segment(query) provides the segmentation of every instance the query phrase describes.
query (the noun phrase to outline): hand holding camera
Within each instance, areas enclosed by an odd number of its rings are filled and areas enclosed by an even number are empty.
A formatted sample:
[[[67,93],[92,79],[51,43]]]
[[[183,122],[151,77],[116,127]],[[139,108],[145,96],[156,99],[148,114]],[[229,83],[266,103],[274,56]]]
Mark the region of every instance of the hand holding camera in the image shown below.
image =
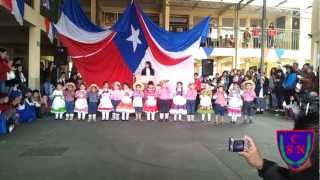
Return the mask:
[[[252,138],[248,136],[244,136],[244,138],[242,139],[237,139],[229,138],[229,151],[232,152],[237,152],[242,156],[245,158],[249,165],[257,169],[261,170],[263,166],[263,159],[259,150],[256,145],[256,144]]]

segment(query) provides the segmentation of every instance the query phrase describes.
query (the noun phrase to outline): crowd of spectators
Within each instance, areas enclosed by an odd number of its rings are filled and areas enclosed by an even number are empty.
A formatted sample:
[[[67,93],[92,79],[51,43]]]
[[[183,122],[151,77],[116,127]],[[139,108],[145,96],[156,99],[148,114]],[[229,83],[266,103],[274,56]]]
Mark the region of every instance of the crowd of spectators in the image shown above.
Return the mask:
[[[260,48],[261,40],[262,30],[259,26],[255,25],[251,26],[253,27],[244,28],[246,29],[239,35],[243,37],[242,38],[241,40],[242,48],[249,48],[251,44],[252,48]],[[233,34],[225,34],[224,36],[220,35],[218,39],[214,40],[210,38],[208,38],[207,42],[207,46],[221,47],[224,48],[234,48],[235,46],[235,39]],[[273,23],[270,23],[266,30],[265,29],[267,43],[267,47],[269,48],[273,48],[277,47],[276,41],[279,33],[284,33],[282,32],[281,32],[275,27]]]
[[[19,124],[32,122],[40,117],[50,115],[50,107],[51,97],[54,87],[59,83],[63,85],[68,82],[73,82],[78,88],[83,82],[81,76],[75,71],[70,75],[63,70],[52,63],[45,66],[41,63],[41,88],[32,90],[27,85],[28,80],[20,59],[14,61],[9,58],[6,49],[0,49],[0,134],[12,131]],[[242,87],[244,82],[250,80],[255,84],[255,90],[258,97],[255,104],[256,112],[263,113],[266,111],[274,111],[277,115],[286,114],[292,119],[295,111],[303,103],[308,103],[305,97],[310,94],[316,97],[319,95],[319,69],[314,69],[310,64],[306,64],[300,69],[297,63],[290,65],[286,65],[281,68],[272,68],[270,73],[261,72],[256,68],[251,68],[247,71],[243,70],[235,69],[211,76],[201,78],[202,82],[210,84],[214,92],[217,86],[223,84],[226,91],[231,84],[236,82]]]
[[[221,74],[218,73],[213,76],[204,77],[203,81],[210,84],[214,90],[219,84],[224,84],[224,89],[229,89],[230,85],[235,82],[242,86],[244,81],[252,80],[255,85],[255,90],[258,97],[256,101],[256,107],[257,113],[262,113],[267,110],[275,112],[276,115],[287,114],[289,118],[292,118],[293,111],[297,110],[306,97],[310,94],[315,96],[319,96],[319,69],[317,69],[315,74],[313,67],[306,62],[300,70],[298,63],[294,63],[291,65],[286,65],[280,68],[272,68],[269,73],[261,72],[256,68],[251,68],[247,71],[234,69],[230,71],[225,71]],[[263,94],[259,94],[261,88],[263,88]]]

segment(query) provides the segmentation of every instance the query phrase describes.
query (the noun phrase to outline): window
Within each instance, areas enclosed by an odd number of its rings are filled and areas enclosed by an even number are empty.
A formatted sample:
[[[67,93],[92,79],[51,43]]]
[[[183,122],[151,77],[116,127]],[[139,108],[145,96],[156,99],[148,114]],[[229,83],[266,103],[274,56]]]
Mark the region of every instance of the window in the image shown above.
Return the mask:
[[[240,19],[239,24],[240,27],[246,27],[246,19]]]
[[[262,23],[260,19],[251,19],[250,22],[250,26],[253,27],[254,25],[259,26],[261,26],[261,22]]]
[[[171,16],[170,17],[170,31],[175,32],[180,32],[187,31],[188,29],[188,16],[177,16],[173,15]]]
[[[223,18],[222,21],[222,26],[225,27],[233,27],[233,18]]]

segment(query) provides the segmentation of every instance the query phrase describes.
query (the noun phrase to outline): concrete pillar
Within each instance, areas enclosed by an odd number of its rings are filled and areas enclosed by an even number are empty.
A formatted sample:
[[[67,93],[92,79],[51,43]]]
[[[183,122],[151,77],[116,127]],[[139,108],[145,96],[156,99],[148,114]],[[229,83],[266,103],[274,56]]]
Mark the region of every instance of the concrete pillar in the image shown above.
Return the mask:
[[[163,0],[163,22],[165,30],[169,31],[170,27],[170,7],[169,0]]]
[[[41,35],[41,31],[40,27],[36,26],[30,26],[29,29],[29,38],[28,67],[28,87],[32,89],[39,89],[40,87],[40,61],[41,53],[40,55]],[[40,12],[40,0],[34,0],[33,7],[36,12]]]
[[[286,48],[284,49],[291,49],[292,43],[292,15],[290,14],[291,15],[287,15],[285,18],[285,40],[286,38],[285,43],[286,43],[284,47]]]
[[[189,14],[188,21],[188,25],[190,30],[194,25],[194,18],[193,14]]]
[[[316,67],[318,67],[320,64],[320,25],[320,4],[319,0],[313,0],[312,9],[312,19],[311,32],[312,36],[311,49],[311,56],[312,64]]]
[[[29,30],[29,52],[28,71],[29,69],[28,78],[28,84],[29,88],[34,89],[39,89],[40,87],[40,50],[41,36],[41,32],[39,27],[30,27]]]
[[[159,25],[160,27],[164,27],[164,17],[163,12],[160,12],[159,17]]]
[[[97,0],[91,0],[91,21],[96,24],[97,14]]]
[[[33,7],[35,11],[40,12],[40,10],[41,0],[33,0]]]
[[[220,35],[221,37],[222,33],[221,35],[222,31],[222,24],[223,26],[222,20],[222,16],[218,16],[218,30],[217,35],[218,33],[218,39]]]

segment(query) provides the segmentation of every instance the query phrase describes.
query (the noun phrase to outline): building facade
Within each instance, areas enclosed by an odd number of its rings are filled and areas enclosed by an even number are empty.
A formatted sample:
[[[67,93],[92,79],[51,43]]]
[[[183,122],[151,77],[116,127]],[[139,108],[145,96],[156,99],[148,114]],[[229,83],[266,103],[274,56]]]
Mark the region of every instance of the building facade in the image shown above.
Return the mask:
[[[249,5],[243,6],[236,12],[237,6],[231,3],[226,3],[220,0],[215,1],[189,0],[191,1],[179,0],[136,0],[139,5],[148,16],[157,24],[170,31],[177,32],[185,31],[191,28],[195,25],[203,18],[207,16],[211,16],[210,32],[206,41],[202,44],[202,48],[209,49],[213,52],[204,57],[200,56],[195,58],[195,67],[196,71],[201,72],[201,59],[212,59],[215,73],[236,68],[248,69],[248,68],[260,65],[261,49],[260,51],[261,27],[256,38],[258,43],[254,44],[254,36],[255,26],[261,26],[261,6]],[[319,2],[314,0],[311,8],[307,9],[270,7],[267,8],[267,28],[272,22],[276,29],[271,38],[266,37],[269,42],[265,52],[265,60],[264,64],[267,71],[272,67],[299,62],[300,66],[307,61],[317,65],[319,60],[319,9]],[[0,39],[0,46],[8,48],[10,53],[14,56],[24,58],[28,68],[29,86],[32,88],[39,88],[40,64],[40,60],[53,55],[54,49],[45,34],[46,28],[40,7],[41,0],[26,0],[25,13],[25,23],[23,27],[18,26],[11,14],[2,8],[0,11],[1,15],[0,20],[0,33],[4,35]],[[130,0],[81,0],[82,7],[93,22],[103,27],[108,28],[112,26],[122,14],[125,9],[131,2]],[[264,29],[268,37],[269,28]],[[246,30],[250,33],[250,38],[248,38]],[[310,13],[313,8],[313,14]]]

